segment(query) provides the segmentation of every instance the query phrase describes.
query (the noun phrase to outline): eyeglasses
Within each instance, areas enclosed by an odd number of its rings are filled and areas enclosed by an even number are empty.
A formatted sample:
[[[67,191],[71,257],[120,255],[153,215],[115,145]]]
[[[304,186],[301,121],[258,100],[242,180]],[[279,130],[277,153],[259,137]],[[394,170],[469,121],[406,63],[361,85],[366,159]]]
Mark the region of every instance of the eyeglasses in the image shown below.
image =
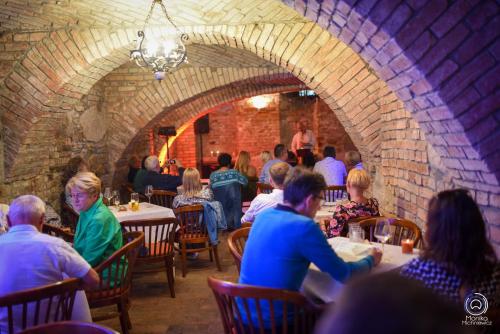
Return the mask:
[[[76,199],[80,199],[84,198],[88,196],[86,193],[71,193],[70,196],[71,198]]]

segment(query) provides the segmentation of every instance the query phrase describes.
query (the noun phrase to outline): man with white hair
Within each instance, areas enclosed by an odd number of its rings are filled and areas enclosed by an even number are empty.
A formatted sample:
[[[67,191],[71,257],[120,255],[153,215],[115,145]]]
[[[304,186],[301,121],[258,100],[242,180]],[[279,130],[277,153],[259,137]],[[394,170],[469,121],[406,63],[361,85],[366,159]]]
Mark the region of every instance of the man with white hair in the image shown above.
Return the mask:
[[[147,185],[152,185],[153,189],[162,190],[166,190],[170,191],[177,192],[177,187],[182,185],[182,178],[184,170],[180,161],[176,159],[174,164],[177,166],[179,174],[178,176],[167,174],[160,174],[161,167],[157,156],[152,155],[148,157],[145,161],[145,166],[147,171],[142,182],[141,186],[138,190],[139,192],[144,193],[144,190]]]
[[[0,237],[0,296],[23,290],[54,283],[68,277],[74,277],[82,279],[84,287],[92,288],[99,284],[99,276],[91,267],[71,246],[61,239],[40,233],[45,215],[45,205],[41,199],[32,195],[22,195],[12,201],[7,216],[9,231]],[[86,300],[80,300],[76,297],[73,318],[75,320],[91,320]],[[0,309],[0,333],[7,332],[7,309]],[[15,323],[14,332],[19,330]]]

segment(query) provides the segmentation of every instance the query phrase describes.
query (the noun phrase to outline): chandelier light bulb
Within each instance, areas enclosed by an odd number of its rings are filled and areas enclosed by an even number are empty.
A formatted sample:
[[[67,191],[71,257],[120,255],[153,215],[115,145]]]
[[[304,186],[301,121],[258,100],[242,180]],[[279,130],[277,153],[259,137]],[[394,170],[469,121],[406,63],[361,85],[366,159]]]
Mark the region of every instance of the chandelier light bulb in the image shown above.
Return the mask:
[[[269,103],[270,102],[268,97],[262,96],[255,96],[250,99],[250,102],[255,108],[260,109],[267,107]]]

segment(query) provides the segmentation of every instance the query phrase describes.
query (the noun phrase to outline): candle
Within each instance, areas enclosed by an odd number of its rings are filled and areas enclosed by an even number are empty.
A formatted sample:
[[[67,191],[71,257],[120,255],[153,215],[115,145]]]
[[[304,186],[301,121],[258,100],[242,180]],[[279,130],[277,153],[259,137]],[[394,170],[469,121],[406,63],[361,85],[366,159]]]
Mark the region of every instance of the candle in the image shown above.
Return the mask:
[[[410,239],[405,239],[401,241],[402,253],[405,254],[412,254],[413,252],[414,241]]]

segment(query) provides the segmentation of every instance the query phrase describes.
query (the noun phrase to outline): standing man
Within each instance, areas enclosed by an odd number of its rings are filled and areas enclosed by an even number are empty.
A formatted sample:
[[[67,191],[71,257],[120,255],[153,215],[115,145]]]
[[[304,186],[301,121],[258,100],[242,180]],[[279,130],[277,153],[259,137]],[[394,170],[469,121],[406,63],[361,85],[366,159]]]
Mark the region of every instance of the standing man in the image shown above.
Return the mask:
[[[316,140],[312,131],[307,128],[307,120],[303,118],[298,123],[298,132],[293,136],[291,148],[294,153],[299,157],[303,157],[306,153],[308,151],[312,152],[316,144]]]
[[[285,162],[285,164],[288,157],[288,153],[287,149],[284,144],[277,144],[274,148],[274,159],[267,161],[263,167],[261,173],[259,177],[259,182],[264,183],[268,183],[269,185],[270,180],[269,169],[275,164],[281,162]],[[291,166],[287,164],[291,169]]]
[[[344,185],[347,174],[346,168],[343,162],[335,159],[336,157],[336,151],[334,147],[330,146],[326,146],[323,151],[324,159],[316,163],[313,170],[315,172],[322,174],[328,186],[337,185]]]

